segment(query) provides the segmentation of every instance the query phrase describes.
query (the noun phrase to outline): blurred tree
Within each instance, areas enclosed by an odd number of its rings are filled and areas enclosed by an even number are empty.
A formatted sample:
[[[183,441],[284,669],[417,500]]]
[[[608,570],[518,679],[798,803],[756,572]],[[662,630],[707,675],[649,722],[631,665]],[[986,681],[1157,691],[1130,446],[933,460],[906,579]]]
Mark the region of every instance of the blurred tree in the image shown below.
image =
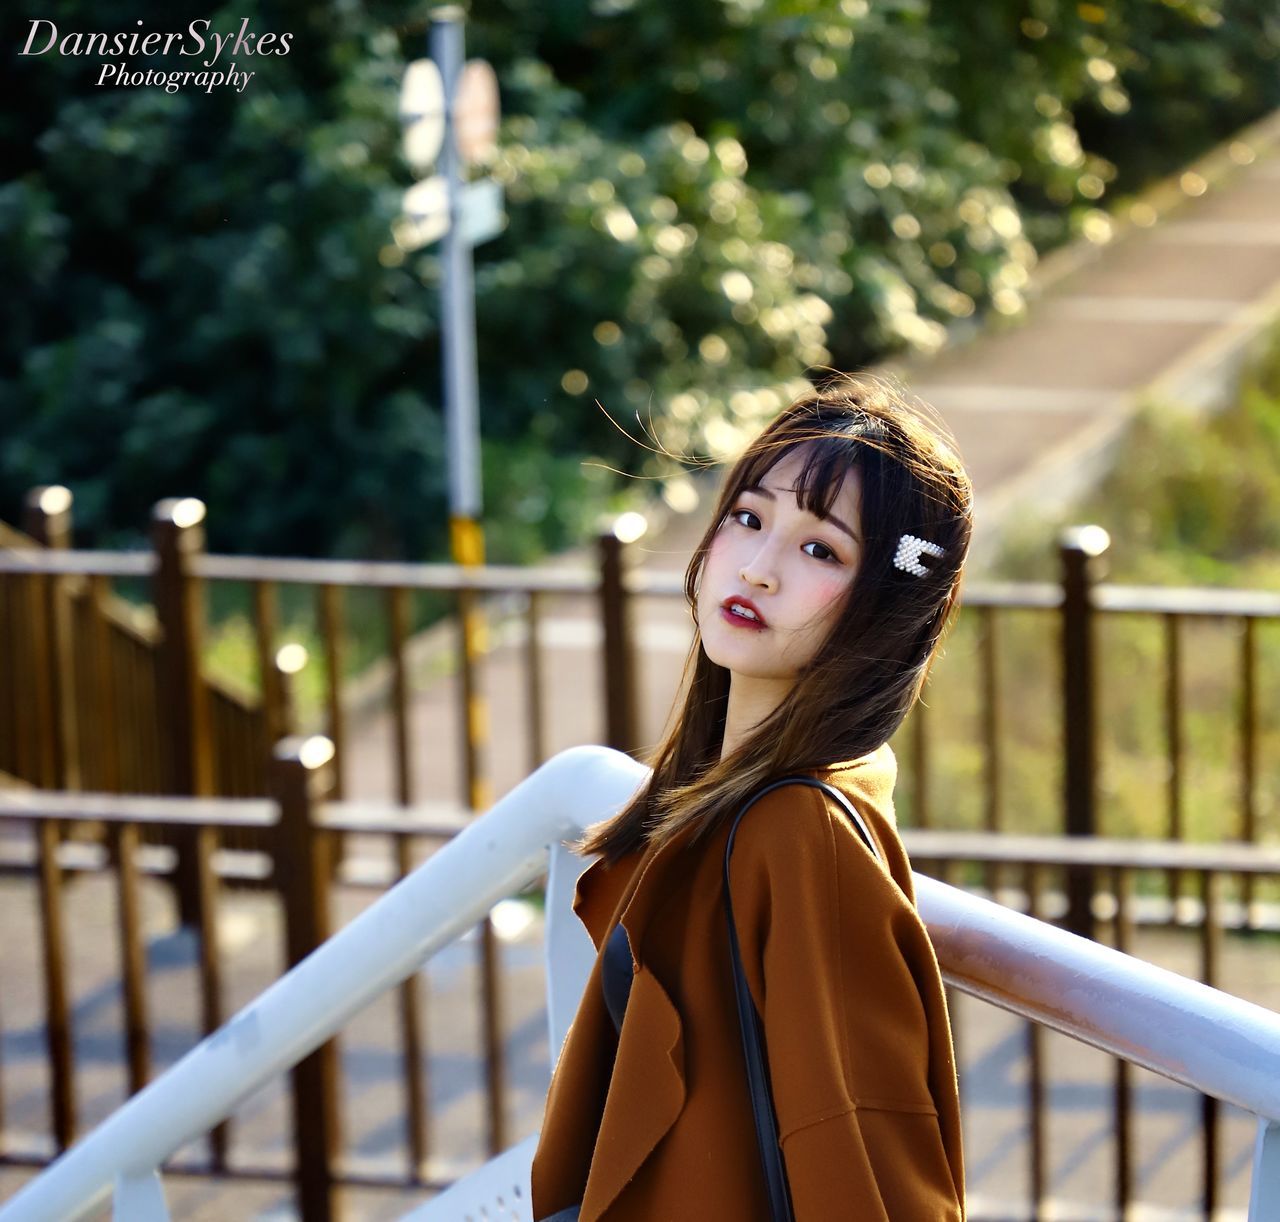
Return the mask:
[[[25,487],[55,480],[73,487],[82,534],[104,543],[140,534],[157,497],[194,494],[210,503],[210,544],[219,549],[424,555],[443,540],[443,473],[434,349],[435,301],[408,272],[383,259],[402,189],[395,104],[403,60],[390,6],[272,4],[249,0],[231,10],[176,3],[150,15],[142,30],[186,31],[189,22],[208,17],[210,32],[293,32],[290,54],[250,57],[227,44],[214,67],[257,72],[244,91],[96,87],[100,57],[17,57],[13,68],[27,106],[0,115],[0,150],[10,178],[0,189],[0,232],[8,315],[0,345],[0,512],[11,519]],[[137,6],[110,2],[55,5],[59,33],[135,30]],[[192,69],[201,61],[174,55],[132,59],[132,68]]]
[[[948,323],[988,311],[1016,315],[1037,253],[1069,237],[1110,192],[1133,189],[1280,102],[1280,18],[1265,0],[1131,0],[1111,5],[1029,0],[975,6],[947,0],[726,0],[687,6],[653,0],[491,0],[472,15],[467,48],[496,64],[508,117],[493,173],[506,184],[510,227],[476,252],[486,506],[494,558],[518,559],[577,537],[616,488],[605,466],[657,477],[674,504],[689,495],[681,468],[632,442],[604,414],[657,448],[721,458],[821,365],[852,367],[896,349],[936,349]],[[439,263],[433,251],[406,252],[391,239],[407,170],[400,159],[394,101],[404,60],[423,54],[428,6],[246,2],[232,13],[175,4],[146,28],[176,31],[205,16],[216,30],[292,31],[291,54],[249,63],[259,73],[243,93],[95,88],[88,59],[15,58],[25,109],[0,114],[0,147],[10,178],[0,189],[0,263],[11,309],[0,343],[0,516],[11,517],[26,486],[58,479],[76,490],[79,519],[101,543],[139,529],[156,497],[181,493],[209,500],[212,545],[225,550],[423,556],[443,553],[445,508],[436,321]],[[119,2],[58,4],[62,30],[130,30],[138,19]]]

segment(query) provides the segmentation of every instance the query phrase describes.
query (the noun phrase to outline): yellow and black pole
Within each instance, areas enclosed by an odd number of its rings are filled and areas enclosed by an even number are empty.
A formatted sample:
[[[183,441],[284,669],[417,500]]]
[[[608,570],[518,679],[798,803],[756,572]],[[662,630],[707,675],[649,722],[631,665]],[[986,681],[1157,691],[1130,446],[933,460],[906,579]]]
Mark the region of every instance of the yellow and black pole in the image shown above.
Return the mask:
[[[440,73],[445,101],[445,129],[439,162],[449,208],[449,224],[442,236],[442,329],[451,552],[454,563],[471,569],[484,564],[484,543],[481,522],[481,478],[471,242],[464,231],[462,165],[458,142],[458,92],[464,64],[463,9],[451,6],[433,10],[430,33],[431,55]],[[481,812],[491,804],[484,764],[488,733],[487,711],[478,681],[478,661],[486,650],[485,633],[476,590],[462,589],[458,601],[464,722],[464,774],[470,810]],[[498,983],[498,949],[492,923],[486,920],[481,929],[481,960],[490,1151],[497,1154],[507,1145],[504,1111],[505,1077],[504,1035]]]
[[[445,102],[445,129],[439,164],[449,208],[449,224],[442,236],[442,331],[451,554],[455,564],[474,568],[484,564],[484,543],[481,522],[481,475],[478,406],[478,378],[475,345],[472,249],[462,222],[462,160],[456,139],[458,90],[464,63],[463,9],[455,5],[432,11],[431,52],[440,74]],[[475,593],[464,589],[458,598],[465,708],[465,777],[471,810],[486,810],[490,800],[482,762],[487,735],[487,718],[474,667],[485,648],[484,632]]]
[[[465,713],[464,739],[465,747],[464,773],[470,810],[478,812],[488,809],[492,802],[491,789],[484,764],[484,753],[487,749],[489,736],[487,703],[478,681],[478,661],[487,651],[487,628],[476,590],[464,589],[459,591],[458,612],[461,635],[462,702]],[[478,567],[484,564],[484,543],[482,527],[476,519],[453,515],[450,520],[451,552],[454,563],[465,567]]]

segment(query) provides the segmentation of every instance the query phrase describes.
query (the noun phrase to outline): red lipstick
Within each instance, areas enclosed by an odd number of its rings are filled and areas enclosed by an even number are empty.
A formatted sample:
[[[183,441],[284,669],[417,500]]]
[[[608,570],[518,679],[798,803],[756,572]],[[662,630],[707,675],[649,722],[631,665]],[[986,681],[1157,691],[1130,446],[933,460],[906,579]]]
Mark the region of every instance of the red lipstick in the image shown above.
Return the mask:
[[[761,630],[767,627],[765,619],[753,602],[746,598],[731,596],[721,603],[721,614],[723,619],[734,626],[757,630]],[[750,614],[741,614],[740,611],[745,611]]]

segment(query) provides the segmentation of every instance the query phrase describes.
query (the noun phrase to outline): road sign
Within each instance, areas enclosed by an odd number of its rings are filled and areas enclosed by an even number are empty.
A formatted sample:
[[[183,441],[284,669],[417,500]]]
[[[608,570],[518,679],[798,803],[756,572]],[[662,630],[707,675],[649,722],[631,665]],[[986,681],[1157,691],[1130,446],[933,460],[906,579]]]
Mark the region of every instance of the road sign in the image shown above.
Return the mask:
[[[442,78],[438,66],[430,58],[420,58],[409,63],[406,67],[399,97],[399,114],[402,121],[408,124],[425,117],[444,114],[444,91]]]
[[[447,185],[445,179],[441,176],[437,175],[417,182],[404,193],[402,204],[405,215],[413,220],[423,220],[442,215],[447,219],[449,208]]]
[[[453,98],[453,122],[455,146],[464,164],[474,164],[487,160],[496,146],[500,107],[498,82],[493,69],[485,60],[475,59],[467,62],[463,67]]]
[[[437,175],[419,182],[406,191],[402,199],[403,219],[397,230],[397,242],[404,249],[416,249],[440,238],[448,230],[450,219],[447,185],[443,177]],[[492,178],[460,184],[458,200],[459,237],[469,246],[477,245],[497,235],[505,226],[502,185]]]
[[[427,218],[415,219],[401,216],[393,224],[392,229],[395,242],[400,249],[407,252],[419,249],[440,239],[448,231],[448,218],[446,213]]]
[[[505,226],[506,217],[503,208],[503,193],[501,184],[494,179],[482,179],[462,185],[459,214],[459,234],[464,241],[473,247],[497,235]]]
[[[445,96],[442,78],[437,66],[431,59],[418,59],[407,65],[399,100],[399,115],[406,128],[403,139],[403,148],[406,159],[419,173],[428,170],[440,153],[445,133]]]

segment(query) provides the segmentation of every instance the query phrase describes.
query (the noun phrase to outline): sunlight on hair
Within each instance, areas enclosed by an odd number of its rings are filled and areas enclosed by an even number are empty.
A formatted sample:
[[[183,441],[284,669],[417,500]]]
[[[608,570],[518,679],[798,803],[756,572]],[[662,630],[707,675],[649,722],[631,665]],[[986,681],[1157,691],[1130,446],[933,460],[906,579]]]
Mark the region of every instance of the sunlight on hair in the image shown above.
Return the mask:
[[[653,424],[651,415],[647,426],[638,410],[635,414],[641,432],[657,444],[650,444],[627,431],[598,399],[594,403],[614,428],[636,446],[660,457],[668,459],[682,466],[700,469],[714,465],[714,460],[687,454],[677,454],[668,449],[659,436]],[[602,469],[633,479],[665,480],[670,477],[664,474],[638,474],[625,472],[604,462],[584,461],[582,465]]]

